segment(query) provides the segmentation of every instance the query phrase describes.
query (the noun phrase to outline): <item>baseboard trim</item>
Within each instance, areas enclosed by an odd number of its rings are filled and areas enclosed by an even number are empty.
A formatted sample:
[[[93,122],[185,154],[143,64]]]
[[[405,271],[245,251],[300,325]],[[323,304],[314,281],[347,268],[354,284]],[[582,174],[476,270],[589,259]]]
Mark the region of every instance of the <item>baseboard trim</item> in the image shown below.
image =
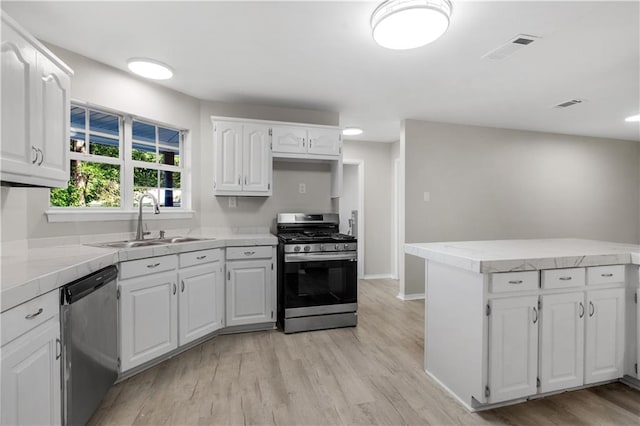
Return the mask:
[[[405,294],[399,293],[396,297],[399,299],[404,301],[419,300],[425,299],[425,295],[424,293],[420,294]]]
[[[369,275],[365,275],[361,278],[364,279],[391,279],[393,278],[391,274],[371,274]]]

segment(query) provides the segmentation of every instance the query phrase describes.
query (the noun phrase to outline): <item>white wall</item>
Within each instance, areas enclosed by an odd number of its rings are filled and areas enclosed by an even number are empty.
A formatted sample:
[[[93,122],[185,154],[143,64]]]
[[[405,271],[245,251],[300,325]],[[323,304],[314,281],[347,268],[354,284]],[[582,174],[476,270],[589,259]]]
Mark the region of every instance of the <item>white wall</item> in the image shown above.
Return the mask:
[[[364,208],[365,240],[365,275],[391,275],[391,269],[391,211],[392,171],[390,158],[391,144],[386,143],[346,140],[344,144],[344,160],[364,160],[365,174],[364,180],[365,186],[364,190],[365,204]]]
[[[180,93],[50,44],[50,49],[74,70],[71,87],[72,100],[85,102],[188,129],[190,133],[192,167],[192,207],[196,212],[195,218],[187,220],[168,220],[158,216],[158,220],[148,221],[149,229],[177,229],[197,227],[236,227],[271,226],[276,214],[282,211],[333,211],[330,195],[330,170],[327,164],[290,163],[278,162],[274,163],[274,184],[272,197],[239,197],[237,209],[228,209],[228,198],[212,196],[213,159],[211,115],[334,125],[338,124],[338,113],[330,112],[254,105],[207,102]],[[2,187],[0,193],[2,224],[0,241],[87,234],[135,231],[135,221],[48,223],[44,213],[49,206],[49,190],[38,188],[14,188]],[[299,182],[307,183],[307,194],[298,194],[297,186]]]
[[[580,137],[552,134],[406,120],[404,124],[405,165],[405,242],[425,242],[496,239],[572,237],[632,243],[640,243],[640,177],[639,172],[640,144],[636,142]],[[412,256],[405,256],[405,294],[424,293],[424,262]],[[424,191],[430,192],[431,202],[423,202]]]
[[[339,203],[340,227],[340,232],[346,234],[349,230],[349,221],[353,210],[358,210],[359,196],[358,165],[354,164],[345,164],[343,168],[343,188]],[[354,223],[353,235],[357,235],[357,227]]]

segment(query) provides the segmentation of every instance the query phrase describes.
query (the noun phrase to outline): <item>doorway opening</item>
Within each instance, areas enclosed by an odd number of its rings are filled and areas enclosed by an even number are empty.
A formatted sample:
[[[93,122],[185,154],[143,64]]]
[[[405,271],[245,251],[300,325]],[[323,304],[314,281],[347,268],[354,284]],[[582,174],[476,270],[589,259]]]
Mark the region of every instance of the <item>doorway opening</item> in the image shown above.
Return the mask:
[[[340,233],[350,234],[356,236],[358,243],[358,278],[363,279],[365,270],[365,229],[364,224],[365,220],[364,201],[364,160],[344,160],[343,165],[343,186],[342,195],[339,202],[340,228]]]

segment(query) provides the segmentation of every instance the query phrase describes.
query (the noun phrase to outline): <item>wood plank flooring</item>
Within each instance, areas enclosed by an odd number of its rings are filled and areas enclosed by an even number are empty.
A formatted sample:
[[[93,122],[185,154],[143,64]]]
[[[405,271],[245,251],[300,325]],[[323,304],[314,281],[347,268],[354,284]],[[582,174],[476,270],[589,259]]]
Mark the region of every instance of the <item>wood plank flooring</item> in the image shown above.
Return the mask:
[[[391,280],[361,280],[359,292],[359,327],[285,335],[278,330],[217,337],[113,387],[89,423],[93,425],[191,425],[204,424],[227,425],[404,425],[472,425],[491,424],[524,425],[640,425],[640,392],[618,383],[580,391],[570,392],[509,407],[478,413],[469,413],[423,373],[423,301],[403,302],[395,298],[398,282]]]

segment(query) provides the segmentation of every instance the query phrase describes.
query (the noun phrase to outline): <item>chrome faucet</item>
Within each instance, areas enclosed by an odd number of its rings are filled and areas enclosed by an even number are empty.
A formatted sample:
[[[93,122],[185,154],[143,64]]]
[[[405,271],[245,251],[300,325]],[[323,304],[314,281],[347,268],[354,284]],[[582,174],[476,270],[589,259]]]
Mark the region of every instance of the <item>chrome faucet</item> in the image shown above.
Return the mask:
[[[148,192],[146,192],[140,196],[139,201],[139,211],[137,229],[135,241],[140,241],[144,240],[144,235],[148,235],[150,232],[143,232],[143,224],[142,215],[143,199],[150,196],[153,201],[154,209],[154,214],[158,214],[160,213],[158,201],[154,195]]]

